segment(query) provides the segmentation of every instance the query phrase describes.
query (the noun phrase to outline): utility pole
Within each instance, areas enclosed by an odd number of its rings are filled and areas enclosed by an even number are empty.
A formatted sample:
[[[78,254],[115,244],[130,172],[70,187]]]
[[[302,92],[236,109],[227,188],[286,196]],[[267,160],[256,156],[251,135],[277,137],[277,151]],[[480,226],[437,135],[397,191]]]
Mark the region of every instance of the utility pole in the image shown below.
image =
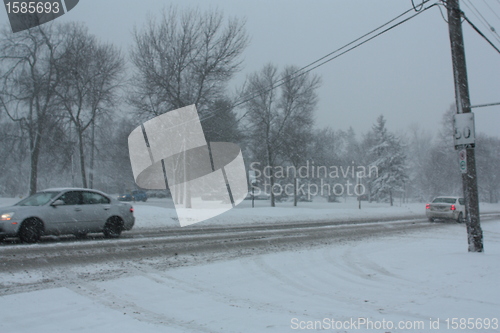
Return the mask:
[[[455,94],[457,109],[457,114],[464,114],[471,113],[470,101],[465,56],[464,45],[461,22],[461,12],[459,4],[459,0],[446,0],[451,48],[455,89]],[[466,222],[468,237],[468,252],[483,252],[483,239],[482,230],[480,225],[479,208],[478,192],[474,144],[470,144],[459,147],[466,150],[466,169],[462,174],[463,189],[467,215]],[[455,139],[459,139],[461,134],[457,134],[457,129],[455,126]]]

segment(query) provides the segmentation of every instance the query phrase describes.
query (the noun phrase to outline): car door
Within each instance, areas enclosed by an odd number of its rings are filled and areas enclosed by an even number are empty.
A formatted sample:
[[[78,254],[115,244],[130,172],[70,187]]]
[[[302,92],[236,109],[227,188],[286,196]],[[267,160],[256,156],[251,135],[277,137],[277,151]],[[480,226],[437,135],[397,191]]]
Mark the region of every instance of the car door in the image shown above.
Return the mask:
[[[67,191],[57,198],[56,201],[61,199],[62,204],[51,207],[50,228],[53,232],[63,234],[72,233],[78,229],[78,224],[83,220],[82,200],[81,191]]]
[[[90,191],[83,191],[82,193],[84,214],[85,218],[85,222],[82,226],[86,232],[100,232],[107,220],[111,214],[111,204],[110,199],[104,196],[99,193]]]

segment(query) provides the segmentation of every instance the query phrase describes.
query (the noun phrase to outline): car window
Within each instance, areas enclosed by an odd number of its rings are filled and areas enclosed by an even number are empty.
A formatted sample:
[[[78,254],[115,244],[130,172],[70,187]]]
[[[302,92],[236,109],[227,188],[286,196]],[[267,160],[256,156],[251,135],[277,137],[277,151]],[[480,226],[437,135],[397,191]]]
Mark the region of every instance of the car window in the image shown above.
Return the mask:
[[[98,193],[92,192],[84,192],[82,193],[83,199],[83,204],[109,204],[110,200],[104,196]]]
[[[434,203],[440,203],[455,204],[456,202],[456,198],[435,198],[433,202]]]
[[[465,205],[465,201],[464,198],[459,198],[459,204],[461,205]]]
[[[65,205],[77,205],[82,204],[82,198],[81,191],[70,191],[65,193],[60,197],[58,199],[63,201]]]
[[[15,204],[17,206],[41,206],[46,204],[56,196],[59,192],[41,192],[33,195]]]

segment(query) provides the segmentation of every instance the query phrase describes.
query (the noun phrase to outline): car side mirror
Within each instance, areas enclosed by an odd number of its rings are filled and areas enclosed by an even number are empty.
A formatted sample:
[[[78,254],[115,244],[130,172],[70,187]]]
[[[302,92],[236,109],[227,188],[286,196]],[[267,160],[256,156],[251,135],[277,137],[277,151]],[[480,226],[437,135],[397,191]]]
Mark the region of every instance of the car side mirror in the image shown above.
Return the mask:
[[[51,205],[52,206],[56,206],[65,205],[65,202],[64,201],[59,199],[59,200],[54,201]]]

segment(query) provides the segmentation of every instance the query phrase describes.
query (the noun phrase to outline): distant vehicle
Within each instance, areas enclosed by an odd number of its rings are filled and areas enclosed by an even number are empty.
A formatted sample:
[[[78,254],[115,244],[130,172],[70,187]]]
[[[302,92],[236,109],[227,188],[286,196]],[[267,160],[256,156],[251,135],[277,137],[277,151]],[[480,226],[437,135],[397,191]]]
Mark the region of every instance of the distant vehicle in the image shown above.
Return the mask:
[[[159,198],[166,198],[171,196],[171,193],[167,190],[163,190],[165,191],[159,191],[156,193],[156,197]]]
[[[120,194],[117,198],[117,200],[122,201],[133,201],[133,198],[131,194],[130,193],[126,193],[124,194]]]
[[[1,207],[0,212],[0,238],[11,237],[19,237],[22,242],[33,243],[38,241],[42,235],[52,235],[73,234],[78,237],[83,237],[88,233],[103,232],[106,238],[118,238],[123,230],[129,230],[133,227],[135,220],[133,213],[133,207],[129,204],[119,202],[110,198],[110,196],[102,192],[94,190],[77,188],[55,188],[41,191],[9,207]]]
[[[148,198],[147,192],[139,190],[134,190],[130,193],[120,194],[117,199],[120,201],[141,201],[146,202]]]
[[[151,190],[150,191],[146,191],[147,197],[149,198],[153,198],[157,196],[157,191]]]
[[[146,191],[147,198],[165,198],[170,197],[170,193],[169,190],[148,190],[150,191]]]
[[[439,196],[434,199],[430,204],[426,204],[426,215],[430,222],[432,222],[436,219],[450,219],[462,223],[464,218],[466,217],[465,202],[464,198],[459,197],[447,196]]]
[[[141,201],[146,202],[148,198],[147,194],[145,191],[139,190],[133,190],[132,193],[132,195],[134,199],[134,201]]]

